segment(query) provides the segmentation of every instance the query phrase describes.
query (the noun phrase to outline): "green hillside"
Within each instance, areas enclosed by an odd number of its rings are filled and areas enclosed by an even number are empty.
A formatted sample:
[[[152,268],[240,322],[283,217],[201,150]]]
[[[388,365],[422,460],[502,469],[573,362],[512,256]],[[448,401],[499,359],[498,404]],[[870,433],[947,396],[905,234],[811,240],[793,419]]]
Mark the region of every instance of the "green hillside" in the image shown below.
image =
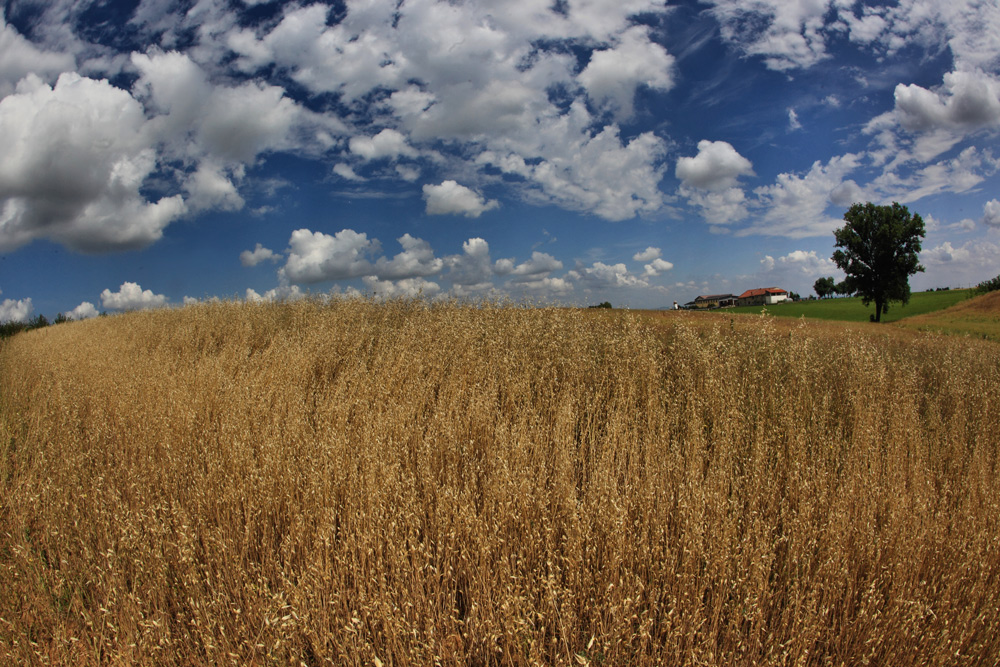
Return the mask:
[[[768,313],[775,316],[796,318],[803,317],[814,319],[867,322],[874,311],[874,305],[864,306],[860,297],[848,297],[808,301],[788,302],[765,307]],[[891,304],[888,312],[884,312],[882,318],[883,322],[888,322],[945,309],[965,300],[974,294],[973,290],[967,289],[952,290],[914,293],[906,306],[896,303]],[[764,306],[749,306],[726,309],[727,313],[759,314]]]

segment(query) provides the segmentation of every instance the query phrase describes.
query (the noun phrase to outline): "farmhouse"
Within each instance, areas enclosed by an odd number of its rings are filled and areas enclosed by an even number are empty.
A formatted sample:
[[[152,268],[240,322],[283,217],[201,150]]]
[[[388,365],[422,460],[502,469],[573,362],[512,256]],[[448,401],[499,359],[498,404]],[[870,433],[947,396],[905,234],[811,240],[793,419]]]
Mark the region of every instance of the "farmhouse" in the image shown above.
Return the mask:
[[[775,287],[767,287],[748,290],[741,294],[737,300],[739,306],[772,305],[784,301],[788,298],[788,291]]]
[[[705,295],[696,297],[693,303],[695,308],[713,308],[735,306],[737,302],[737,298],[732,294],[718,294],[714,295]]]

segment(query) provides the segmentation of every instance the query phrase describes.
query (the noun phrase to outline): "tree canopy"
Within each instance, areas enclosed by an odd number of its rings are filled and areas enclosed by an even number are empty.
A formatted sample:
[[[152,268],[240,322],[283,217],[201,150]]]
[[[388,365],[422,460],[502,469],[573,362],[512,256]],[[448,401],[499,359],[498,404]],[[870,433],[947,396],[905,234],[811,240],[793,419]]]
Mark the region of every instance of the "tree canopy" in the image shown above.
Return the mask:
[[[833,277],[824,277],[816,280],[814,284],[814,290],[817,295],[821,299],[833,294],[837,291],[837,286]]]
[[[910,298],[909,276],[925,269],[917,261],[925,231],[923,219],[917,214],[911,214],[906,206],[896,203],[880,206],[869,203],[855,203],[844,215],[845,226],[834,231],[837,249],[831,258],[847,276],[841,284],[847,293],[861,295],[864,305],[875,304],[874,321],[880,322],[882,313],[887,312],[889,303],[895,301],[906,304]]]

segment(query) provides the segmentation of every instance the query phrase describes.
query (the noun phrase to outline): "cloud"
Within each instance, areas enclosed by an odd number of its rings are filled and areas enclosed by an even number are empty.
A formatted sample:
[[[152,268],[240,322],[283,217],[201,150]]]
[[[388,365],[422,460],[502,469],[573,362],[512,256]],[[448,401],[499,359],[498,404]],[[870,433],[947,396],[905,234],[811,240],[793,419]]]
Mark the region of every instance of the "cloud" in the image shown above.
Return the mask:
[[[635,26],[621,34],[616,45],[612,48],[594,51],[586,68],[577,77],[593,100],[610,105],[622,119],[633,116],[633,102],[637,87],[643,86],[662,91],[669,91],[674,85],[672,74],[674,59],[663,47],[650,40],[649,29],[643,26]]]
[[[75,70],[77,66],[73,54],[48,51],[39,48],[26,39],[12,26],[6,22],[4,11],[0,8],[0,98],[12,93],[16,83],[29,74],[35,75],[52,81],[61,73]]]
[[[829,200],[833,205],[845,208],[849,208],[852,204],[865,201],[867,197],[865,190],[854,181],[850,179],[846,179],[830,191]]]
[[[723,191],[711,191],[707,192],[682,187],[679,193],[687,198],[690,203],[700,208],[702,216],[709,222],[718,225],[724,225],[744,219],[748,216],[747,202],[745,193],[741,188],[733,187]]]
[[[712,5],[710,12],[719,20],[723,39],[739,47],[749,56],[762,56],[768,68],[778,71],[808,68],[827,58],[825,19],[830,8],[828,2],[789,2],[785,0],[706,0],[706,4]]]
[[[52,88],[30,75],[18,85],[17,92],[0,100],[0,153],[5,157],[0,167],[0,250],[10,250],[36,239],[46,238],[78,251],[95,252],[143,247],[159,239],[165,227],[185,213],[186,207],[180,195],[164,197],[155,203],[147,202],[139,190],[156,167],[156,152],[150,147],[143,107],[127,92],[101,81],[66,72]]]
[[[365,276],[363,281],[367,289],[380,298],[414,298],[420,296],[427,298],[436,296],[443,290],[438,283],[427,281],[426,279],[417,277],[404,279],[396,281],[386,280],[380,280],[374,276]]]
[[[418,153],[413,147],[409,145],[404,135],[398,131],[387,127],[373,137],[364,137],[358,136],[350,138],[349,145],[350,151],[367,161],[385,158],[394,159],[400,156],[411,157],[417,157]]]
[[[154,294],[150,289],[144,290],[137,283],[129,282],[124,282],[120,287],[118,292],[112,292],[106,288],[101,294],[102,305],[105,309],[120,310],[134,310],[163,307],[167,302],[166,295]]]
[[[340,122],[333,119],[322,122],[319,117],[306,111],[285,95],[283,88],[259,82],[248,82],[235,86],[212,85],[205,71],[187,55],[175,52],[133,55],[130,61],[140,75],[133,88],[150,109],[159,113],[151,122],[150,128],[160,140],[186,154],[207,155],[221,161],[247,163],[263,152],[295,148],[307,153],[313,142],[299,135],[322,126],[337,131],[343,130]]]
[[[808,277],[826,275],[838,270],[832,259],[819,256],[816,251],[796,250],[778,258],[777,263],[770,256],[766,256],[768,269],[781,268],[796,272]]]
[[[662,249],[650,246],[643,251],[635,253],[633,256],[633,261],[648,262],[654,259],[660,258],[662,255],[661,250]]]
[[[946,241],[932,248],[926,249],[920,253],[920,260],[927,268],[927,274],[918,274],[913,280],[928,286],[973,286],[984,280],[997,275],[997,267],[1000,263],[1000,246],[992,242],[980,240],[971,240],[958,246]]]
[[[445,264],[443,259],[436,258],[430,244],[421,239],[413,237],[408,233],[397,239],[404,250],[390,260],[380,256],[374,267],[375,275],[382,280],[395,280],[429,276],[440,273]]]
[[[394,23],[394,7],[388,3],[371,3],[348,11],[347,15],[335,25],[327,25],[328,6],[317,3],[306,7],[290,6],[281,21],[261,38],[249,29],[232,33],[227,37],[227,46],[240,56],[236,65],[248,73],[273,63],[289,72],[295,81],[315,93],[340,93],[347,102],[353,102],[375,87],[395,88],[404,81],[397,52],[387,31]]]
[[[471,290],[480,290],[492,287],[493,265],[490,255],[489,244],[483,238],[469,238],[462,246],[463,252],[446,258],[445,262],[449,269],[447,277],[454,285],[458,285]]]
[[[660,276],[663,273],[672,270],[674,266],[673,263],[667,261],[660,258],[656,258],[644,266],[643,278],[654,277]]]
[[[281,255],[274,252],[258,243],[253,251],[245,250],[240,253],[240,262],[245,267],[254,267],[264,261],[278,262],[281,258]]]
[[[851,41],[862,44],[870,44],[883,35],[889,26],[889,23],[883,15],[879,13],[880,8],[868,6],[862,6],[862,16],[856,16],[853,11],[840,11],[838,17],[846,25]]]
[[[378,252],[380,246],[377,240],[369,240],[366,234],[344,229],[332,236],[307,229],[299,229],[292,232],[290,240],[287,260],[282,270],[285,277],[293,283],[309,283],[358,277],[372,274],[373,267],[367,256]]]
[[[994,199],[987,202],[984,206],[984,214],[982,220],[983,224],[992,227],[1000,227],[1000,201]]]
[[[1000,80],[997,76],[997,54],[1000,50],[1000,13],[994,3],[928,3],[921,0],[903,0],[898,7],[878,9],[888,25],[879,38],[879,46],[891,55],[915,42],[931,50],[949,48],[953,61],[953,70],[944,74],[940,85],[927,87],[916,84],[899,83],[895,88],[893,109],[872,119],[866,127],[867,134],[878,134],[877,140],[883,147],[879,155],[884,162],[892,158],[891,167],[911,161],[927,163],[950,149],[968,136],[1000,127]]]
[[[756,233],[797,238],[831,233],[833,229],[840,225],[840,221],[825,214],[834,197],[842,201],[847,197],[857,194],[854,189],[845,185],[844,177],[859,167],[861,163],[860,156],[852,153],[832,158],[825,164],[817,160],[806,174],[780,173],[774,184],[760,187],[754,190],[759,199],[758,204],[762,209],[758,221],[748,228],[737,232],[741,235]]]
[[[732,145],[724,141],[701,140],[698,144],[698,154],[693,157],[682,157],[678,159],[675,172],[684,187],[695,188],[716,192],[724,191],[735,187],[740,176],[754,176],[752,163],[736,151]]]
[[[568,275],[582,284],[588,289],[593,290],[627,287],[649,286],[645,280],[630,273],[624,263],[618,263],[611,265],[597,261],[589,267],[579,267],[571,271]]]
[[[907,130],[914,132],[925,132],[940,128],[963,131],[970,131],[982,128],[1000,126],[1000,81],[995,77],[980,70],[972,71],[956,71],[944,74],[944,83],[939,89],[932,91],[915,84],[897,86],[895,90],[895,112],[899,123]]]
[[[787,112],[789,124],[789,131],[796,131],[802,129],[802,125],[798,118],[798,114],[794,108],[788,108]]]
[[[251,288],[247,288],[245,292],[245,301],[252,303],[265,303],[287,301],[296,301],[305,298],[306,294],[301,289],[298,285],[289,285],[285,284],[267,291],[262,295]]]
[[[495,264],[495,274],[503,276],[511,276],[520,281],[536,279],[540,276],[547,276],[553,271],[562,269],[564,264],[550,254],[534,251],[530,259],[516,265],[512,259],[499,259]]]
[[[507,284],[514,297],[529,295],[533,298],[552,299],[559,299],[574,291],[574,284],[566,278],[546,276],[522,280]]]
[[[428,215],[463,215],[470,218],[477,218],[483,213],[498,208],[500,204],[495,200],[486,200],[483,196],[453,180],[445,180],[439,185],[428,184],[423,186],[423,192],[426,203],[426,211]]]
[[[777,258],[766,254],[760,261],[760,270],[748,279],[756,281],[758,286],[777,286],[789,290],[804,293],[810,292],[816,279],[820,277],[833,276],[839,280],[843,274],[833,261],[814,250],[795,250]],[[741,279],[744,284],[748,283],[747,279]],[[740,287],[741,291],[747,287]]]
[[[242,210],[244,202],[232,180],[238,180],[242,178],[243,172],[242,165],[228,170],[213,160],[209,159],[201,162],[196,170],[188,176],[185,182],[185,188],[188,193],[187,205],[190,211],[194,212],[214,209],[230,211]]]
[[[33,312],[32,298],[19,299],[21,300],[6,299],[0,303],[0,322],[26,322],[30,317]]]
[[[396,165],[395,169],[397,173],[404,181],[411,182],[416,181],[419,177],[421,173],[419,168],[408,165]]]
[[[477,170],[498,161],[500,170],[516,169],[523,180],[515,191],[528,201],[588,212],[610,220],[622,220],[659,209],[664,202],[658,186],[665,143],[651,132],[622,139],[618,125],[602,123],[588,112],[587,101],[622,118],[634,113],[635,91],[642,86],[664,91],[673,87],[673,57],[654,41],[651,29],[634,23],[634,16],[661,14],[668,9],[655,0],[629,0],[619,3],[566,3],[557,7],[528,2],[507,3],[500,9],[478,3],[409,2],[396,6],[389,3],[352,3],[332,22],[328,6],[285,7],[279,21],[230,31],[221,42],[236,54],[236,66],[248,73],[278,70],[315,95],[334,93],[351,114],[370,118],[379,131],[373,136],[357,136],[347,143],[353,155],[368,160],[428,155],[423,145],[447,143],[454,168]],[[595,48],[582,72],[575,56],[564,49],[566,43]],[[420,176],[413,167],[396,165],[400,178],[411,181]],[[549,94],[563,90],[570,98],[568,107]],[[460,213],[478,210],[474,204]],[[215,62],[228,55],[223,49]]]
[[[616,125],[609,125],[594,137],[576,137],[568,131],[563,132],[568,143],[558,147],[547,147],[550,157],[539,162],[530,168],[529,178],[540,186],[543,194],[538,200],[554,202],[569,209],[589,212],[611,221],[627,220],[643,213],[659,210],[663,204],[663,196],[658,186],[664,167],[656,165],[666,150],[663,140],[649,132],[642,134],[623,145]]]
[[[333,167],[332,171],[337,175],[347,180],[360,182],[366,180],[366,179],[356,173],[352,167],[345,163],[338,163]]]
[[[84,301],[73,309],[65,313],[66,317],[72,320],[80,320],[93,318],[98,316],[99,312],[92,302]]]
[[[880,193],[883,199],[906,204],[930,196],[946,192],[958,193],[967,192],[984,181],[986,173],[995,173],[1000,166],[1000,159],[994,158],[990,152],[977,150],[976,146],[969,146],[952,159],[937,162],[913,171],[904,176],[894,169],[885,171],[871,183],[870,187]]]

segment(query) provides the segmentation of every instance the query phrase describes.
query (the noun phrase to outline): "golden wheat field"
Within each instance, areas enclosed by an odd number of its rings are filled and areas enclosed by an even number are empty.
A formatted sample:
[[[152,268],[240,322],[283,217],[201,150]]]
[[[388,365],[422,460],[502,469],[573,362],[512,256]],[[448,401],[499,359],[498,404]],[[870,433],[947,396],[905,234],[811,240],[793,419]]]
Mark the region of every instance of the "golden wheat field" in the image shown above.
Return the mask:
[[[44,665],[996,665],[1000,656],[1000,348],[995,343],[865,326],[854,328],[774,322],[768,317],[714,318],[677,313],[657,317],[553,308],[344,300],[273,305],[220,303],[94,319],[19,334],[0,346],[0,664]]]

